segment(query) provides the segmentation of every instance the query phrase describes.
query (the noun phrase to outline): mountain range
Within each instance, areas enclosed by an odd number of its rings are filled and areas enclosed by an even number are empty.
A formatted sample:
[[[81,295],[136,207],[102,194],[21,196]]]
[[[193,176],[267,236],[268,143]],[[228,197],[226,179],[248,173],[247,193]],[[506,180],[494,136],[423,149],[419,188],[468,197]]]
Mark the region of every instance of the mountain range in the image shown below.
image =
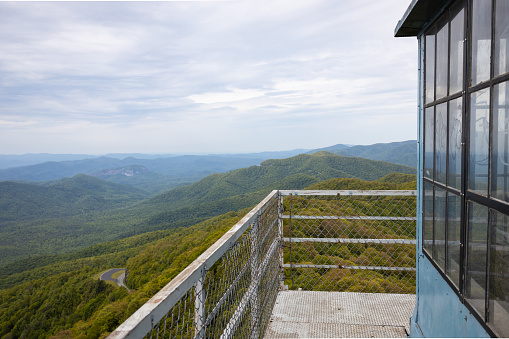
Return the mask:
[[[1,170],[4,175],[18,175],[16,181],[0,181],[0,337],[104,337],[122,322],[225,232],[273,189],[416,189],[415,168],[385,161],[367,159],[368,156],[394,159],[409,156],[413,141],[398,144],[374,145],[375,149],[344,145],[337,145],[311,152],[299,150],[287,157],[265,159],[270,153],[249,157],[245,155],[185,156],[154,157],[149,155],[95,157],[88,159],[70,159]],[[97,278],[111,267],[127,267],[131,291],[111,286]],[[363,154],[366,158],[340,155],[345,152]]]
[[[157,194],[173,188],[193,183],[211,174],[224,172],[260,164],[266,159],[282,159],[305,153],[310,154],[322,151],[326,151],[336,154],[351,157],[359,157],[415,167],[417,145],[415,140],[410,141],[380,144],[376,144],[368,146],[352,146],[340,144],[324,148],[312,150],[299,149],[288,151],[252,153],[247,154],[191,155],[180,156],[170,155],[131,154],[112,154],[104,156],[32,154],[18,156],[10,155],[0,155],[0,181],[37,182],[43,185],[49,185],[52,181],[80,174],[86,174],[116,183],[128,185],[141,189],[150,194]],[[49,161],[23,166],[4,168],[10,164],[42,160],[43,159],[67,159],[62,161]]]
[[[351,157],[360,157],[373,160],[385,161],[412,167],[416,167],[417,155],[417,143],[414,139],[409,141],[386,143],[379,143],[365,146],[363,145],[351,146],[340,144],[311,151],[307,153],[312,153],[324,150],[339,155]]]
[[[31,256],[0,267],[0,338],[21,338],[26,337],[51,338],[104,338],[229,229],[250,210],[244,209],[226,213],[191,226],[159,230],[98,244],[60,254]],[[314,189],[415,189],[415,174],[393,174],[374,181],[346,178],[332,178],[303,188]],[[126,267],[129,272],[129,293],[125,288],[114,287],[98,279],[101,273],[113,267]],[[348,251],[352,260],[358,260],[351,256],[364,255],[364,251],[372,251],[371,247],[356,244],[355,253]],[[276,167],[292,166],[294,159],[288,163],[279,163]],[[101,182],[96,178],[89,178],[91,184]],[[309,178],[304,174],[298,174],[293,177]],[[78,185],[86,178],[78,177]],[[66,184],[72,186],[73,180],[69,179]],[[323,153],[317,157],[331,157]],[[302,181],[294,180],[293,185]]]
[[[393,172],[415,174],[415,169],[407,166],[355,157],[346,157],[323,151],[312,154],[301,154],[290,158],[266,160],[257,165],[222,173],[212,174],[192,184],[172,189],[154,196],[136,187],[109,182],[96,177],[80,174],[75,176],[41,184],[16,183],[5,181],[0,184],[0,265],[29,256],[64,253],[102,242],[152,231],[192,225],[214,216],[254,205],[273,189],[300,189],[330,178],[353,178],[367,180],[375,180]],[[144,172],[143,167],[133,167],[127,173],[132,174],[137,170]]]

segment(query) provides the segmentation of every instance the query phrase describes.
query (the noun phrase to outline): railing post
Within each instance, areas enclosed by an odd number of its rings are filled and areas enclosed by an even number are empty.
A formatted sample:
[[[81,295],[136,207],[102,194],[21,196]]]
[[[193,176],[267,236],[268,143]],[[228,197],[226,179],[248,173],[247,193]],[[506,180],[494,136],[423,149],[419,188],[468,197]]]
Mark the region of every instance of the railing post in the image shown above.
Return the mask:
[[[293,277],[293,268],[292,249],[292,199],[293,195],[294,194],[290,193],[289,206],[289,252],[290,268],[291,288],[293,289],[294,284]]]
[[[277,200],[278,198],[278,226],[279,246],[280,272],[280,290],[284,290],[288,288],[285,286],[284,263],[284,249],[283,226],[283,216],[284,210],[283,199],[283,195],[278,191]]]
[[[259,247],[258,238],[260,219],[260,215],[258,215],[255,221],[252,226],[251,233],[251,276],[252,296],[250,301],[251,305],[251,338],[254,339],[259,337],[259,305],[258,300],[259,278]]]
[[[205,318],[205,292],[204,285],[206,274],[206,267],[203,267],[201,274],[201,276],[195,284],[194,287],[194,299],[195,297],[194,306],[194,328],[195,328],[194,332],[195,338],[201,338],[203,337]]]

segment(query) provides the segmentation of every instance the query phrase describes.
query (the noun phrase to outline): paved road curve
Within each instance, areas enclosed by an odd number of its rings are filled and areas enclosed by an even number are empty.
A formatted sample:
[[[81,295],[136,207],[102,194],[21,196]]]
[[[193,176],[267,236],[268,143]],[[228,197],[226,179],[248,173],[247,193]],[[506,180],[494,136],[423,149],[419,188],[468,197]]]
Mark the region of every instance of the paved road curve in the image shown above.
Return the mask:
[[[112,281],[118,284],[118,283],[117,279],[113,278],[112,277],[113,274],[119,271],[122,271],[126,269],[124,268],[118,268],[114,269],[111,269],[106,272],[105,272],[100,276],[100,280],[111,281]],[[123,277],[126,275],[121,275],[122,279],[122,283],[123,281]]]

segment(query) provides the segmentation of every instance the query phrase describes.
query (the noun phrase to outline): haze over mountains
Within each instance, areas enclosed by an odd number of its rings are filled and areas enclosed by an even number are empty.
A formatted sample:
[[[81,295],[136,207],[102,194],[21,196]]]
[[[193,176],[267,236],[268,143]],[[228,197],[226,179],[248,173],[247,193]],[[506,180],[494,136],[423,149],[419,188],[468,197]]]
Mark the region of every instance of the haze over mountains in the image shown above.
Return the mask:
[[[281,159],[304,153],[309,154],[324,150],[336,154],[351,157],[362,157],[368,159],[385,161],[412,167],[416,167],[416,140],[384,144],[378,144],[367,146],[349,146],[340,144],[315,150],[304,150],[300,149],[289,151],[252,153],[248,154],[196,155],[174,156],[168,155],[114,154],[108,156],[66,155],[35,154],[17,155],[0,155],[0,181],[50,181],[73,176],[77,174],[86,174],[117,183],[130,185],[144,190],[152,194],[163,192],[168,189],[196,182],[208,175],[256,165],[267,159]],[[31,165],[12,167],[12,165],[32,162]],[[44,159],[51,160],[40,163],[33,163]],[[60,161],[55,161],[59,159],[67,159]]]
[[[189,226],[229,211],[234,211],[254,205],[273,189],[301,189],[331,178],[351,178],[374,181],[391,173],[415,174],[415,168],[399,164],[416,157],[416,140],[395,143],[358,146],[337,145],[312,151],[297,150],[284,152],[268,152],[251,154],[191,156],[177,156],[158,158],[149,155],[123,158],[103,157],[76,160],[54,161],[0,170],[0,265],[35,255],[51,255],[70,252],[100,243],[157,230]],[[352,154],[365,156],[352,158]],[[373,158],[386,161],[375,161],[368,158]],[[25,155],[29,158],[35,155]]]
[[[18,183],[7,181],[0,182],[0,264],[32,255],[63,253],[102,242],[151,231],[192,225],[211,217],[254,205],[273,189],[300,189],[330,178],[351,178],[374,180],[393,172],[415,174],[415,169],[407,166],[355,157],[345,157],[324,151],[311,154],[301,154],[290,158],[267,160],[258,165],[238,169],[224,173],[215,173],[189,185],[169,190],[150,198],[150,193],[130,185],[123,185],[82,174],[41,184]],[[115,177],[119,175],[125,179],[136,178],[136,171],[143,172],[143,168],[134,166],[129,168],[127,177],[124,171],[113,171]]]

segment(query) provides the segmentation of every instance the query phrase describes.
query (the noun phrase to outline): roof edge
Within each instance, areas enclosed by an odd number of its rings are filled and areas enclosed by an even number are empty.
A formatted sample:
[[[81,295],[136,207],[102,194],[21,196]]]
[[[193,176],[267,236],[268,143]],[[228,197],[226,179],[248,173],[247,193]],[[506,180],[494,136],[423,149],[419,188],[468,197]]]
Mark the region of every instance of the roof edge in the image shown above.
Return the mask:
[[[433,18],[437,16],[438,12],[451,1],[449,0],[412,0],[409,6],[405,12],[401,20],[399,20],[395,29],[394,34],[395,37],[404,37],[417,36]]]

